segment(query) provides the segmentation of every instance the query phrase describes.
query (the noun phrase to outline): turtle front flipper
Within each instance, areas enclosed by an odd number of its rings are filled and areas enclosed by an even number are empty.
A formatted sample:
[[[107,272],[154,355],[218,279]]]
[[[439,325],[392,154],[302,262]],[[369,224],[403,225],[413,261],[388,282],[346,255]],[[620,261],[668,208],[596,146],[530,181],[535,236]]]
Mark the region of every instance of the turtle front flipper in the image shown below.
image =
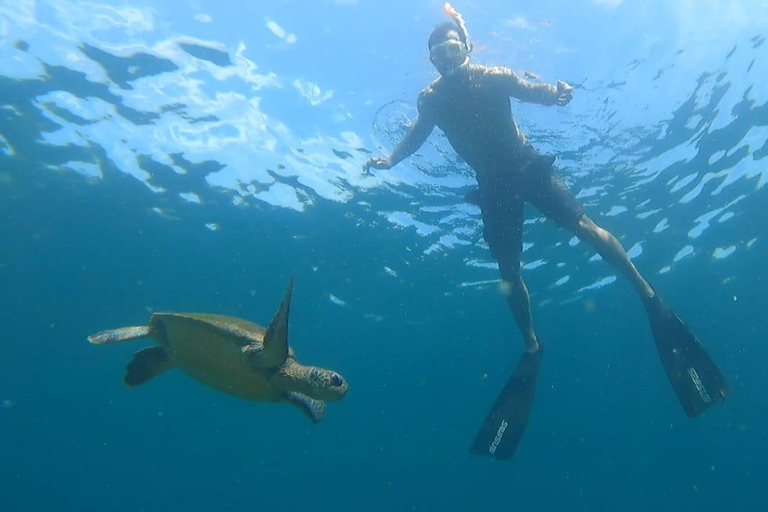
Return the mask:
[[[94,335],[88,336],[88,341],[93,344],[112,344],[127,341],[131,341],[146,338],[151,336],[150,326],[135,326],[133,327],[126,327],[110,330],[102,331]]]
[[[264,367],[271,368],[277,367],[283,364],[287,359],[289,352],[287,339],[288,335],[288,323],[293,284],[293,279],[291,279],[284,297],[277,312],[271,321],[264,336],[263,345],[263,349],[259,355],[259,364]]]
[[[282,396],[286,402],[292,404],[300,409],[315,423],[320,422],[323,418],[326,411],[326,405],[324,401],[313,399],[300,393],[294,392],[284,392]]]
[[[146,348],[136,352],[126,368],[126,373],[122,381],[127,385],[133,387],[144,383],[156,376],[172,368],[174,364],[163,347],[156,346]]]

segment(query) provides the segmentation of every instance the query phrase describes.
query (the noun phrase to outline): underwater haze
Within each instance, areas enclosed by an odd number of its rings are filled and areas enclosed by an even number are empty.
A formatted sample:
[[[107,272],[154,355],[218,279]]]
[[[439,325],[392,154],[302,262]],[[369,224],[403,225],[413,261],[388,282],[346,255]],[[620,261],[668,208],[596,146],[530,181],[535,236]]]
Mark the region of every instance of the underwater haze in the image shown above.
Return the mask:
[[[474,42],[473,63],[501,65],[544,82],[566,81],[575,88],[572,103],[559,108],[512,101],[513,116],[537,150],[557,157],[556,168],[591,218],[617,235],[637,266],[696,333],[726,376],[733,395],[694,420],[685,416],[661,365],[642,305],[629,284],[587,246],[527,208],[522,263],[539,335],[546,346],[530,421],[513,459],[502,462],[470,455],[470,443],[524,349],[499,285],[499,271],[483,238],[480,210],[464,197],[477,186],[474,175],[437,129],[418,153],[388,171],[362,172],[367,158],[390,154],[415,118],[417,94],[438,76],[429,59],[426,40],[436,24],[448,21],[441,0],[136,1],[2,0],[0,9],[0,358],[0,511],[191,511],[233,510],[392,511],[500,510],[673,511],[768,510],[768,345],[768,53],[768,4],[759,0],[547,0],[532,3],[495,0],[455,0]],[[349,381],[349,392],[315,425],[293,406],[244,401],[204,386],[176,369],[133,389],[121,383],[126,364],[148,341],[95,347],[86,337],[104,329],[145,324],[154,311],[190,311],[237,316],[267,325],[292,277],[295,281],[288,338],[300,361],[338,371]]]

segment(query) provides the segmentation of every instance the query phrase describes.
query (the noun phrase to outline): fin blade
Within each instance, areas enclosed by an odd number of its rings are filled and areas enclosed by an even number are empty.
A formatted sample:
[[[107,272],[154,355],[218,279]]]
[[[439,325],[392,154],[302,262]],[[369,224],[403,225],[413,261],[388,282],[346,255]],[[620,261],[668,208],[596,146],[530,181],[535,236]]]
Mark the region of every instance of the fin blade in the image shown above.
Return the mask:
[[[488,456],[501,460],[508,460],[512,457],[525,429],[532,407],[535,391],[536,382],[543,353],[543,345],[534,353],[525,352],[510,378],[500,393],[477,434],[470,451],[473,455]]]
[[[126,367],[126,372],[123,381],[127,386],[134,387],[144,383],[172,368],[174,365],[167,353],[162,347],[156,346],[142,349],[135,353],[133,357]]]
[[[88,336],[88,341],[93,344],[112,344],[121,342],[130,341],[151,337],[150,326],[135,326],[133,327],[126,327],[102,331],[94,335]]]
[[[319,423],[323,418],[327,408],[324,401],[313,399],[300,393],[294,392],[285,392],[283,395],[286,401],[302,410],[303,413],[315,423]]]
[[[293,278],[291,278],[284,297],[277,312],[272,319],[268,327],[264,337],[264,350],[261,356],[263,363],[266,367],[275,367],[283,364],[288,356],[288,323],[293,285]]]
[[[664,368],[671,384],[686,415],[692,418],[698,416],[711,406],[726,399],[731,394],[727,383],[719,368],[695,335],[682,319],[665,305],[657,295],[645,304],[652,332]]]

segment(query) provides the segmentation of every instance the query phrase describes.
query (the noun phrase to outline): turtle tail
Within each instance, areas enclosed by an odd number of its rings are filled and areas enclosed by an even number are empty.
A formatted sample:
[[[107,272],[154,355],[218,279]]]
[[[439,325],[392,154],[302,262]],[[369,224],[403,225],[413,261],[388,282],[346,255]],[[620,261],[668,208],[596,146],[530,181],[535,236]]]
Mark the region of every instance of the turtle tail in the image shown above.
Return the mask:
[[[140,339],[150,337],[152,333],[149,326],[136,326],[134,327],[126,327],[110,330],[102,331],[94,335],[88,336],[88,341],[93,344],[112,344],[127,341],[131,341]]]

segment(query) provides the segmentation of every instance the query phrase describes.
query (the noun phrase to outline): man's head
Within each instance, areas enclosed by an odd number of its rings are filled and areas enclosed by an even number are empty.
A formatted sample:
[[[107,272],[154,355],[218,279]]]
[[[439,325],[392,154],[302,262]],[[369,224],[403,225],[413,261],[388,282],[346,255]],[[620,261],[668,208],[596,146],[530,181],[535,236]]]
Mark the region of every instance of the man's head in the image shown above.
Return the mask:
[[[428,46],[430,51],[430,59],[433,64],[440,74],[444,76],[453,74],[459,67],[468,61],[469,55],[469,49],[465,34],[454,23],[446,22],[437,26],[430,35],[428,42]]]

